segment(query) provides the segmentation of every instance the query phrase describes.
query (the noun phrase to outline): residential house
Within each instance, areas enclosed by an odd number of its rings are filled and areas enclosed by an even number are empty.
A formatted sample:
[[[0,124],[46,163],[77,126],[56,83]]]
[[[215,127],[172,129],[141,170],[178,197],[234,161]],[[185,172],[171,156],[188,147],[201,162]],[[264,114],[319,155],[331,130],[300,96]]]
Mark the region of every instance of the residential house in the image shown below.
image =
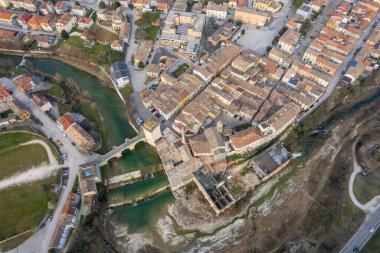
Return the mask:
[[[122,41],[118,40],[113,40],[111,43],[111,48],[112,50],[122,52],[124,50],[123,43]]]
[[[20,32],[11,31],[3,29],[0,29],[0,40],[3,41],[12,41],[17,40],[21,38],[22,38],[22,33]]]
[[[306,19],[310,17],[312,13],[313,10],[311,5],[309,4],[303,3],[301,7],[297,9],[296,14],[297,14],[304,17]]]
[[[33,15],[28,13],[24,13],[20,15],[19,15],[17,19],[18,24],[24,28],[22,29],[27,29],[28,27],[28,22],[33,16]]]
[[[64,130],[69,138],[74,142],[75,142],[78,147],[85,150],[91,150],[96,146],[95,142],[91,136],[78,124],[75,121],[69,113],[66,113],[58,119],[58,123],[60,127]]]
[[[285,53],[277,48],[272,48],[269,53],[268,56],[268,58],[274,61],[280,66],[284,68],[288,68],[292,62],[292,60],[289,55]]]
[[[0,23],[3,23],[12,24],[14,16],[16,15],[11,12],[7,11],[0,11]]]
[[[49,100],[36,94],[33,94],[32,96],[32,100],[41,110],[45,112],[49,112],[53,107]]]
[[[85,29],[89,29],[94,23],[92,18],[82,17],[80,17],[77,22],[78,27],[83,30]]]
[[[157,0],[156,2],[156,6],[157,10],[162,12],[167,13],[169,11],[170,3],[171,5],[171,0]]]
[[[47,14],[49,15],[42,16],[40,20],[40,26],[43,31],[49,32],[53,32],[54,30],[54,15],[52,14]]]
[[[113,76],[117,83],[117,86],[120,88],[124,87],[129,83],[129,79],[128,70],[126,65],[125,62],[118,61],[120,62],[115,62],[111,65],[110,69]]]
[[[61,14],[69,12],[71,7],[70,6],[68,3],[61,1],[60,1],[55,4],[55,12],[60,15]]]
[[[39,6],[39,10],[43,15],[54,14],[55,14],[55,8],[52,2],[44,1],[42,1]]]
[[[259,26],[265,26],[269,21],[271,18],[271,13],[259,12],[255,10],[244,7],[237,7],[235,11],[234,17],[234,21],[241,21],[244,23]]]
[[[132,0],[131,2],[134,8],[134,9],[141,10],[145,9],[149,9],[149,7],[152,3],[152,0]]]
[[[79,185],[81,190],[80,192],[84,202],[92,202],[90,201],[85,201],[85,199],[90,199],[94,198],[97,194],[97,190],[96,183],[100,183],[102,179],[99,170],[98,166],[93,164],[89,164],[87,165],[82,165],[79,167],[78,176]]]
[[[27,23],[29,28],[33,30],[40,30],[41,28],[41,27],[40,23],[43,17],[44,16],[37,15],[32,16],[30,19],[29,19]]]
[[[272,14],[277,12],[281,9],[281,5],[280,2],[271,0],[255,0],[253,3],[252,8],[256,10],[262,11],[266,11],[272,13]]]
[[[138,46],[135,57],[135,62],[134,66],[137,67],[138,67],[139,62],[141,62],[145,65],[146,60],[147,60],[153,46],[153,42],[149,40],[143,40]]]
[[[213,46],[217,46],[220,42],[225,42],[231,39],[238,29],[237,29],[236,25],[231,22],[225,21],[221,26],[217,28],[215,32],[211,34],[208,38],[208,40]]]
[[[7,8],[11,2],[10,0],[0,0],[0,8]]]
[[[11,0],[12,5],[13,3],[14,8],[27,10],[27,11],[31,12],[35,12],[37,10],[36,5],[36,0]]]
[[[120,30],[123,22],[124,17],[123,15],[123,11],[122,7],[118,7],[115,11],[113,15],[112,16],[111,21],[112,29],[116,30]]]
[[[159,76],[161,69],[161,67],[157,64],[149,64],[147,67],[147,76],[151,78],[157,78]]]
[[[174,1],[174,3],[172,9],[174,11],[176,11],[185,12],[187,8],[187,1],[179,0],[181,1]]]
[[[7,104],[7,103],[12,101],[13,99],[12,95],[10,94],[8,90],[4,88],[5,87],[0,84],[0,105],[3,104]]]
[[[35,87],[35,84],[31,77],[22,75],[13,79],[13,82],[21,89],[25,92],[30,91]]]
[[[211,1],[209,1],[206,8],[206,17],[213,17],[217,19],[221,19],[224,20],[227,18],[228,4],[228,3],[217,4]]]
[[[83,6],[77,5],[73,5],[71,8],[71,13],[74,15],[83,17],[86,16],[87,12],[87,9]]]
[[[292,29],[296,31],[299,31],[301,27],[304,23],[305,22],[305,18],[303,16],[296,14],[289,18],[286,24],[286,27],[290,29]]]
[[[295,47],[299,40],[301,35],[299,32],[289,29],[280,37],[278,44],[278,47],[283,51],[287,53],[292,54],[295,48]]]
[[[71,15],[68,13],[64,13],[60,18],[55,25],[56,29],[59,34],[64,30],[68,33],[73,29],[76,23],[77,19],[76,17]]]
[[[56,40],[55,37],[51,36],[47,36],[41,35],[36,37],[37,46],[41,48],[51,48],[54,44]]]
[[[129,39],[130,27],[129,23],[125,21],[126,22],[122,22],[120,29],[119,36],[119,40],[122,40],[124,44],[127,44]]]

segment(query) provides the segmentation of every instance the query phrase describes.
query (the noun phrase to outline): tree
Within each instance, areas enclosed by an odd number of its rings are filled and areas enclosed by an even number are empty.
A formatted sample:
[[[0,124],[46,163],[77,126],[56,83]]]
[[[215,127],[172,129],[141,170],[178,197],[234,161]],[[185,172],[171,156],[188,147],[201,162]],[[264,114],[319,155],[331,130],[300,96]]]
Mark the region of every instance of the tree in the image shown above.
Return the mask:
[[[237,20],[236,23],[237,26],[241,26],[242,25],[242,21],[241,20]]]
[[[215,30],[216,28],[216,22],[214,17],[210,17],[206,24],[205,29],[205,34],[206,36],[210,36]]]
[[[129,3],[128,6],[129,9],[133,10],[134,7],[132,3]]]
[[[245,29],[242,29],[241,34],[242,35],[246,34],[245,33]]]
[[[99,6],[99,8],[104,9],[106,8],[106,5],[104,1],[100,1]]]
[[[135,55],[132,54],[131,57],[131,64],[134,65],[135,63]]]
[[[144,68],[145,65],[144,64],[142,61],[139,61],[138,66],[138,68],[142,68],[140,69]]]
[[[266,48],[266,52],[269,53],[269,52],[272,48],[273,47],[269,46]]]
[[[77,1],[75,1],[75,5],[80,6],[80,3]]]
[[[67,30],[62,30],[61,35],[61,37],[65,40],[67,40],[69,38],[69,34],[65,31]]]

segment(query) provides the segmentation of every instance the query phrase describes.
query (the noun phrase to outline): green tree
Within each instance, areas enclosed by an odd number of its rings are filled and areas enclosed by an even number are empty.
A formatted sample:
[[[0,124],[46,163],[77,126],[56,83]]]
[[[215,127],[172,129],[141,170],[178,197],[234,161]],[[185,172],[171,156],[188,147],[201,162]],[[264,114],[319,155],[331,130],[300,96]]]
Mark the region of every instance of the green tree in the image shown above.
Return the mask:
[[[69,39],[69,34],[65,31],[67,30],[62,30],[61,35],[61,37],[65,40]]]
[[[77,1],[75,1],[75,5],[80,6],[80,3]]]
[[[134,7],[132,3],[129,3],[128,6],[129,9],[133,10]]]
[[[302,25],[300,29],[300,32],[302,36],[305,36],[307,33],[310,26],[310,21],[308,20],[306,20]]]
[[[241,26],[242,25],[242,21],[241,20],[237,20],[236,23],[237,26]]]
[[[273,47],[269,46],[266,48],[266,52],[269,53],[272,48]]]
[[[138,68],[142,68],[140,69],[144,68],[145,65],[144,64],[142,61],[139,61],[138,66]]]
[[[293,0],[293,1],[292,5],[297,8],[300,8],[305,1],[306,0]]]
[[[242,29],[241,34],[242,35],[246,34],[245,33],[245,29]]]
[[[215,30],[217,26],[216,27],[216,22],[214,17],[210,17],[206,24],[205,29],[205,34],[206,36],[210,36]]]
[[[134,65],[135,63],[135,55],[132,54],[131,57],[131,64]]]
[[[104,1],[100,1],[99,6],[99,8],[104,9],[106,8],[106,5]]]

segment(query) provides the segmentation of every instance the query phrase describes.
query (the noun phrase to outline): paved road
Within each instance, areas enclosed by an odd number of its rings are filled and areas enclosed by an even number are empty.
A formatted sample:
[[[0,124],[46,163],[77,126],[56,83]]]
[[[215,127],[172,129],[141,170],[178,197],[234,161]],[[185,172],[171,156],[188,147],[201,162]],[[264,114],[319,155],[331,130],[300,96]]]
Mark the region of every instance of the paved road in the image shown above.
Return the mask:
[[[363,248],[364,246],[379,227],[380,225],[380,208],[378,208],[374,214],[367,220],[365,221],[359,229],[354,235],[351,239],[343,248],[340,252],[341,253],[351,253],[356,251],[353,251],[357,248],[359,250]]]
[[[78,170],[79,165],[91,161],[92,157],[83,154],[74,146],[73,146],[68,138],[63,137],[63,132],[54,121],[49,118],[44,112],[39,109],[25,93],[18,89],[16,87],[9,79],[4,78],[0,78],[0,82],[8,89],[12,90],[14,98],[17,100],[39,120],[44,125],[39,128],[44,134],[45,136],[50,137],[54,140],[59,139],[63,145],[59,147],[61,153],[67,154],[67,159],[63,165],[70,168],[69,177],[66,188],[63,192],[55,210],[52,221],[47,223],[47,224],[42,230],[38,230],[35,234],[18,247],[10,252],[27,253],[36,253],[47,252],[51,237],[57,225],[59,214],[61,211],[69,193],[73,187]]]
[[[134,24],[135,21],[137,16],[137,12],[129,9],[127,9],[126,14],[131,18],[130,22],[131,26],[131,30],[127,49],[126,58],[125,60],[128,70],[130,81],[133,87],[135,92],[139,92],[146,88],[147,87],[144,82],[145,82],[146,72],[146,68],[144,68],[144,70],[135,71],[133,67],[130,61],[131,61],[131,56],[136,53],[138,45],[135,41],[135,33],[137,28]]]
[[[13,31],[21,32],[23,33],[27,33],[31,35],[56,35],[56,32],[47,32],[43,31],[27,30],[23,29],[19,27],[18,27],[3,25],[0,24],[0,29],[3,29]]]

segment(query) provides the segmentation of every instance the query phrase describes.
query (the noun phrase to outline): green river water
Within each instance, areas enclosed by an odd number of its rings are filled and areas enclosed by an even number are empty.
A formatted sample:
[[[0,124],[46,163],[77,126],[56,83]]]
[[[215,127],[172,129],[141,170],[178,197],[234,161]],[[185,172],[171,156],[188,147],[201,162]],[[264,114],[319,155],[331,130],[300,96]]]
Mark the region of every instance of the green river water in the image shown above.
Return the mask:
[[[96,103],[97,109],[103,119],[110,147],[121,144],[126,138],[130,138],[136,135],[128,121],[126,108],[114,89],[102,84],[100,80],[96,77],[62,62],[49,59],[34,59],[28,58],[28,64],[35,69],[42,71],[50,75],[61,74],[64,79],[72,78],[78,84],[81,89],[88,92],[92,100]],[[167,206],[175,200],[170,191],[165,191],[154,198],[140,203],[136,206],[132,207],[120,207],[115,209],[112,215],[112,219],[118,224],[124,225],[128,225],[129,232],[144,231],[142,230],[153,228],[157,220],[165,211]],[[158,154],[153,147],[145,143],[141,143],[136,146],[135,150],[131,151],[125,151],[122,158],[113,161],[114,174],[120,174],[130,172],[136,170],[141,170],[143,174],[157,171],[161,164]],[[165,175],[159,175],[154,178],[117,188],[110,191],[110,197],[133,199],[154,191],[168,184],[167,179]],[[15,56],[0,55],[0,61],[10,61],[15,67],[21,62],[21,57]]]

